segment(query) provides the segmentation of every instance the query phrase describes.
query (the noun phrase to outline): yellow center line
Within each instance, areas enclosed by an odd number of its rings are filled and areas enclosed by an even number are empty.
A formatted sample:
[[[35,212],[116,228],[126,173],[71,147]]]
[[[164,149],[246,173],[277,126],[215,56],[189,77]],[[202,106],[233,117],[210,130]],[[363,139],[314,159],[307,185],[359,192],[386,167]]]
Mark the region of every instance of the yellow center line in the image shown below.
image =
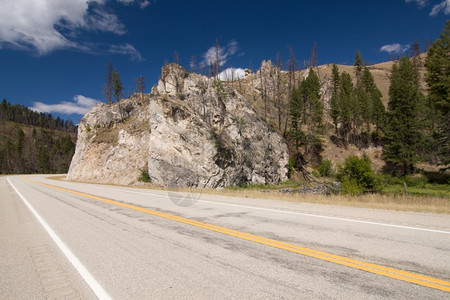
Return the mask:
[[[450,292],[450,282],[430,277],[391,268],[361,261],[303,247],[246,233],[201,222],[144,208],[137,206],[116,201],[56,186],[51,185],[28,179],[24,177],[24,179],[41,185],[89,198],[122,207],[149,214],[171,220],[205,229],[254,242],[265,245],[281,249],[311,257],[357,269],[396,279],[449,292]]]

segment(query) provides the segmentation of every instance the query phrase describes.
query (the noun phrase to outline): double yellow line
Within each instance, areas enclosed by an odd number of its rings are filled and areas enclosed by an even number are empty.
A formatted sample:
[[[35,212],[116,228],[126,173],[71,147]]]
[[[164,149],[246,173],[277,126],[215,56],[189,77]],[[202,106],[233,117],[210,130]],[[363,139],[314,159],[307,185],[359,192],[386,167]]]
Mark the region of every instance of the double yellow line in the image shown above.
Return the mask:
[[[213,225],[192,220],[181,217],[152,210],[129,204],[119,202],[92,195],[63,188],[23,178],[29,181],[45,186],[100,201],[114,205],[134,210],[171,220],[205,229],[235,237],[265,245],[281,249],[330,262],[388,277],[444,291],[450,292],[450,282],[430,277],[378,265],[328,253],[286,243],[279,241],[258,236],[234,230]]]

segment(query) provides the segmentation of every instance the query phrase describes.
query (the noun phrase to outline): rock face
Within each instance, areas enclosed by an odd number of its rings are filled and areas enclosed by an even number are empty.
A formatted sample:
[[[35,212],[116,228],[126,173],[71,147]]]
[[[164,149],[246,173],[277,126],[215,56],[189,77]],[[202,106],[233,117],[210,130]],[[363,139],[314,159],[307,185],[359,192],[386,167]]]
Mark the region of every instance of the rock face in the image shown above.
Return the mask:
[[[133,184],[137,182],[142,170],[148,170],[152,182],[165,186],[176,187],[219,187],[246,184],[277,184],[287,179],[288,167],[288,150],[283,138],[258,117],[245,99],[234,90],[225,86],[219,81],[196,74],[190,74],[178,65],[170,64],[163,67],[161,78],[150,94],[142,98],[136,95],[112,105],[99,104],[84,116],[79,126],[77,146],[68,174],[68,179],[73,180],[104,183]]]

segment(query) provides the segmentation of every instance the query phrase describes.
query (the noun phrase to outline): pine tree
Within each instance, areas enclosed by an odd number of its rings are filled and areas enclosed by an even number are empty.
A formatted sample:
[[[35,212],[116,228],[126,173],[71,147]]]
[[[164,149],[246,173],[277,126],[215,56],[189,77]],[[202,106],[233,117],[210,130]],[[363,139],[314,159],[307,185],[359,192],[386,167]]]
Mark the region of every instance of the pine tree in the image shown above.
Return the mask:
[[[313,69],[310,69],[308,76],[302,83],[304,88],[300,90],[303,92],[304,105],[306,109],[304,110],[306,114],[305,119],[306,123],[310,128],[311,133],[315,134],[320,133],[322,128],[323,116],[323,105],[320,100],[321,97],[320,92],[320,81],[316,73]]]
[[[22,129],[20,128],[18,128],[17,138],[15,148],[16,152],[20,157],[22,154],[22,153],[24,145],[24,141],[25,135]]]
[[[294,87],[291,93],[291,97],[289,103],[290,125],[290,134],[291,138],[295,141],[297,149],[300,145],[302,140],[304,140],[305,135],[301,128],[304,107],[301,95],[300,90]]]
[[[402,57],[399,62],[392,67],[391,80],[389,91],[388,119],[385,131],[385,141],[383,153],[383,158],[394,171],[401,175],[411,174],[414,170],[414,166],[419,160],[417,153],[421,140],[420,125],[418,121],[418,109],[421,99],[420,93],[412,63],[408,57]]]
[[[450,164],[450,20],[447,21],[439,38],[433,43],[429,50],[425,65],[427,69],[426,81],[429,87],[428,101],[432,114],[435,125],[432,129],[435,133],[435,141],[437,152],[442,164],[446,165]]]
[[[357,50],[355,57],[354,63],[355,73],[357,81],[357,85],[358,87],[361,77],[361,73],[363,69],[364,64],[359,50]]]
[[[347,142],[347,137],[351,130],[352,126],[352,116],[356,108],[356,98],[354,94],[353,84],[351,77],[347,72],[343,72],[341,76],[341,83],[339,95],[340,122],[342,125],[342,134],[345,142]]]
[[[332,86],[333,84],[332,96],[330,102],[330,113],[335,129],[336,137],[339,137],[338,128],[340,113],[339,97],[340,83],[340,76],[338,68],[336,64],[333,64],[332,69]]]
[[[117,102],[119,102],[120,98],[123,94],[123,85],[120,79],[120,76],[117,70],[115,70],[112,74],[112,86],[113,94],[116,99]]]
[[[369,69],[365,65],[361,80],[362,86],[366,92],[368,96],[369,102],[369,111],[367,116],[368,120],[371,123],[376,126],[376,134],[378,134],[379,129],[382,129],[385,117],[385,108],[381,100],[382,94],[378,88],[375,83],[374,78]]]

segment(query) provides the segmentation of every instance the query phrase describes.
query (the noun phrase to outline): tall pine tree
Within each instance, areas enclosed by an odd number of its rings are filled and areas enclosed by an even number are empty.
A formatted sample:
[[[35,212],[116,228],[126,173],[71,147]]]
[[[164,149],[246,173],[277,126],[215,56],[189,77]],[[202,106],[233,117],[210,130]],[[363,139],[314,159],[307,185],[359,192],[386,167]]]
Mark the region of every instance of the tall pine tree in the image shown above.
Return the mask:
[[[446,165],[450,164],[450,20],[447,20],[440,38],[433,43],[429,50],[425,65],[427,69],[426,81],[429,87],[428,99],[429,107],[431,108],[434,124],[433,128],[437,153],[440,158],[442,164]]]
[[[330,113],[335,129],[336,137],[339,138],[338,126],[339,122],[340,111],[339,100],[340,80],[340,76],[338,68],[336,64],[333,64],[332,69],[332,94],[330,102]]]
[[[359,50],[358,49],[355,55],[354,66],[357,83],[358,86],[361,78],[361,75],[364,65],[361,55]]]
[[[388,116],[387,124],[385,130],[385,141],[383,153],[383,157],[392,171],[400,175],[405,175],[410,174],[414,171],[414,167],[419,160],[417,153],[420,145],[421,139],[420,125],[418,119],[418,108],[422,97],[416,79],[412,63],[408,57],[404,57],[392,67],[391,80],[389,91]]]
[[[341,132],[342,130],[342,136],[346,144],[348,142],[347,138],[351,131],[352,127],[352,117],[355,112],[356,108],[356,97],[354,92],[352,80],[350,74],[344,71],[341,76],[341,83],[339,96],[339,100],[340,122],[342,127]]]

